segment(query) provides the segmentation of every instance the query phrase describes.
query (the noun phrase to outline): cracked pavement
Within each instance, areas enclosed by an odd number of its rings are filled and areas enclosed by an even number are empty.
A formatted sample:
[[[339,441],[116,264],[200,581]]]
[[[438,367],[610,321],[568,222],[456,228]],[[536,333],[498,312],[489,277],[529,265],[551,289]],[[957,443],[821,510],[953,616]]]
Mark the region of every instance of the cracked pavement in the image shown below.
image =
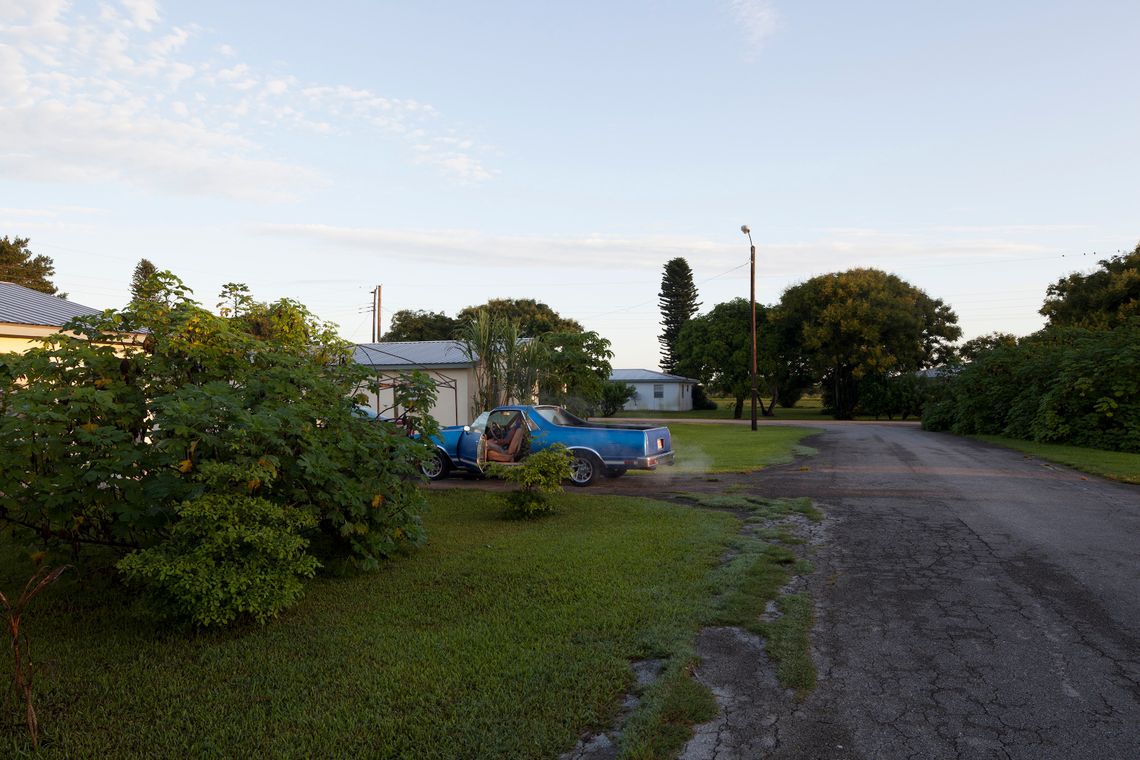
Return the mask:
[[[819,449],[818,456],[750,477],[750,491],[763,496],[811,496],[828,515],[829,542],[817,552],[810,588],[817,607],[813,643],[820,685],[800,706],[782,693],[776,722],[756,729],[776,745],[762,754],[745,745],[686,757],[857,758],[988,758],[1133,760],[1140,757],[1140,488],[1111,483],[997,447],[901,425],[830,425],[809,443]]]

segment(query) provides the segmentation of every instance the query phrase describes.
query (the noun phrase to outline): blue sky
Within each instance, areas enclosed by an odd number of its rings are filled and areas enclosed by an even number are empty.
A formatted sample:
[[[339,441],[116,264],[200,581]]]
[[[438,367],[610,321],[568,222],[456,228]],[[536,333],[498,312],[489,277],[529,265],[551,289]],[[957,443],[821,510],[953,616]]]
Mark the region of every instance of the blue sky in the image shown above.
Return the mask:
[[[358,342],[369,338],[369,290],[383,283],[384,321],[398,308],[455,311],[494,297],[537,298],[613,341],[615,367],[657,367],[658,290],[664,262],[684,255],[694,271],[704,308],[748,292],[746,222],[758,247],[758,295],[771,304],[786,287],[814,275],[856,266],[886,268],[954,307],[966,338],[999,329],[1025,335],[1041,326],[1038,310],[1047,284],[1140,240],[1140,76],[1134,33],[1140,26],[1140,4],[1133,2],[868,3],[743,0],[547,3],[204,2],[0,0],[0,234],[24,236],[56,262],[57,284],[81,304],[121,307],[133,267],[144,256],[180,275],[208,306],[226,281],[246,282],[260,299],[296,298]]]

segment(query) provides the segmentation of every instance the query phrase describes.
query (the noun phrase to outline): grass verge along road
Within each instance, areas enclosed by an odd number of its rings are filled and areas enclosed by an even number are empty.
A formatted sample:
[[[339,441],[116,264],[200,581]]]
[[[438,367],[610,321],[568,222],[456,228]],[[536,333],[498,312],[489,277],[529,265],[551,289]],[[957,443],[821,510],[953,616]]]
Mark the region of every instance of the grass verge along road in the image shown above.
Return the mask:
[[[1046,460],[1070,466],[1078,470],[1125,483],[1140,484],[1140,453],[1121,452],[1087,448],[1067,445],[1035,442],[998,436],[979,435],[970,437],[1023,452]]]
[[[676,456],[674,469],[687,473],[709,473],[750,472],[769,466],[791,462],[796,455],[811,455],[815,450],[798,443],[805,437],[819,431],[804,427],[767,427],[753,432],[748,426],[699,423],[670,423],[669,427]]]

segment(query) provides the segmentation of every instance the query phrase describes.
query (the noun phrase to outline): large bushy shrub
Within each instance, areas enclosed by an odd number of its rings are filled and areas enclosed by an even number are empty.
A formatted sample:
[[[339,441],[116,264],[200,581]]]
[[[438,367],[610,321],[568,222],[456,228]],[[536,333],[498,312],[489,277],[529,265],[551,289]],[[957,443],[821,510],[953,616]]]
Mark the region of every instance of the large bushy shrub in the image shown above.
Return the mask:
[[[146,589],[152,610],[165,617],[186,618],[201,626],[228,625],[243,615],[264,623],[301,598],[304,578],[313,577],[318,567],[317,559],[306,552],[308,542],[301,532],[316,525],[315,516],[261,498],[232,494],[207,494],[175,507],[176,517],[168,537],[160,544],[130,553],[116,565],[129,581]]]
[[[416,464],[431,452],[395,426],[363,419],[355,411],[353,396],[369,382],[368,370],[351,360],[351,347],[296,302],[254,303],[238,285],[230,288],[224,317],[201,308],[175,279],[160,274],[157,297],[76,321],[25,355],[3,357],[0,434],[7,450],[0,459],[0,518],[44,543],[78,550],[90,542],[118,547],[122,552],[151,549],[172,556],[181,551],[187,505],[214,504],[209,498],[224,493],[237,521],[263,513],[236,505],[234,493],[285,511],[278,530],[297,534],[315,525],[312,546],[326,558],[344,558],[367,569],[401,548],[424,541]],[[428,379],[419,376],[401,393],[402,405],[418,429],[431,433],[432,423],[424,414],[435,389]]]
[[[1048,328],[1013,345],[1000,345],[981,354],[941,388],[936,400],[927,406],[923,421],[925,428],[967,434],[994,434],[1045,442],[1058,442],[1111,450],[1140,451],[1140,318],[1132,318],[1114,329]]]
[[[698,384],[693,387],[692,396],[692,400],[693,410],[716,410],[718,407],[718,403],[709,398],[703,385]]]

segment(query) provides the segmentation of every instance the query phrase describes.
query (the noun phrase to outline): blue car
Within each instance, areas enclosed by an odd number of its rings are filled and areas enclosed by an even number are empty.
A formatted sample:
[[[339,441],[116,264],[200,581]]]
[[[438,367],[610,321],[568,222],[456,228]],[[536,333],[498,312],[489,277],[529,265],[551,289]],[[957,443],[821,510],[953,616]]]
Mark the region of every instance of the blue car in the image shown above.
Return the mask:
[[[668,428],[632,425],[602,425],[589,423],[556,406],[506,405],[483,413],[469,425],[444,427],[433,441],[436,446],[436,457],[423,466],[423,474],[432,480],[442,479],[454,470],[481,474],[487,462],[517,463],[530,453],[559,442],[568,448],[573,458],[571,483],[578,486],[588,486],[601,477],[618,477],[630,469],[654,469],[659,465],[673,465],[674,455]]]

